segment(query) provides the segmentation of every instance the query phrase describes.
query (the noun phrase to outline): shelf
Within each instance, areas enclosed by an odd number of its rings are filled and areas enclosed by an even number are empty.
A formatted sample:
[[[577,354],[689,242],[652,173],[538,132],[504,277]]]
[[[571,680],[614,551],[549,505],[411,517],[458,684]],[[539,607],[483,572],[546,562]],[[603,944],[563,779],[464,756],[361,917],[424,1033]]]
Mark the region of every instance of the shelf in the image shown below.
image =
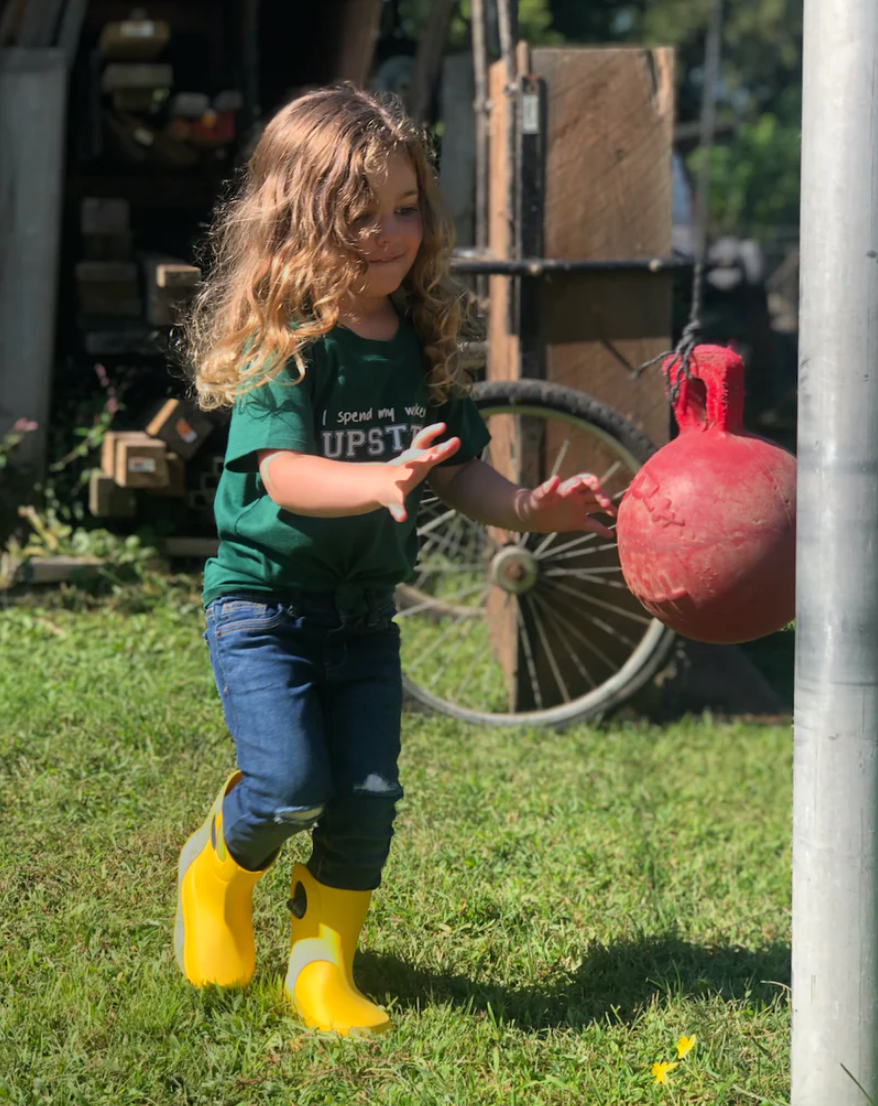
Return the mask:
[[[159,174],[143,172],[136,174],[74,174],[69,177],[67,183],[67,198],[76,201],[88,196],[101,197],[121,197],[128,200],[133,208],[175,208],[193,210],[209,209],[213,206],[222,189],[225,177],[219,174],[212,176],[185,174]]]

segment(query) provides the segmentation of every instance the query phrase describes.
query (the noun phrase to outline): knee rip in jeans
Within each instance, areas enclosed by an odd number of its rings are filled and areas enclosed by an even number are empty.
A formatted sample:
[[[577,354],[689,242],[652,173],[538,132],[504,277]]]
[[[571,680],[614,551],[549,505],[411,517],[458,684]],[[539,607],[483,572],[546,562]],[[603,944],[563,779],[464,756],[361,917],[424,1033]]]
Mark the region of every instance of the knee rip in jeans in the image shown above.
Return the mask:
[[[399,797],[402,790],[399,784],[386,779],[378,773],[370,773],[361,784],[357,784],[353,789],[355,794],[367,794],[386,797],[391,795]]]
[[[275,823],[291,824],[301,831],[309,829],[317,822],[324,810],[323,805],[309,808],[290,807],[277,809],[274,814]]]

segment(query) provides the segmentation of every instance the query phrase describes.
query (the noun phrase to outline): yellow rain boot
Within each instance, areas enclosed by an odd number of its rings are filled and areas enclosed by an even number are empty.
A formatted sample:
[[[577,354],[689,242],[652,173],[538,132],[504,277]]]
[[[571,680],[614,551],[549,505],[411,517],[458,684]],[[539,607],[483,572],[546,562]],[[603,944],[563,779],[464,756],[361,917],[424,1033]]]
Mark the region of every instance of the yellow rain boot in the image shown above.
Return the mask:
[[[222,828],[222,808],[224,796],[242,779],[242,772],[236,771],[228,779],[217,795],[204,823],[188,840],[182,850],[178,866],[178,903],[175,930],[175,954],[179,967],[188,980],[199,988],[211,983],[223,987],[246,986],[255,970],[255,954],[252,924],[252,894],[254,886],[270,867],[277,855],[260,871],[251,871],[240,867],[226,848]]]
[[[353,982],[353,960],[371,896],[371,891],[351,891],[332,888],[317,882],[305,866],[298,863],[293,869],[291,883],[292,936],[288,971],[284,987],[285,996],[308,1026],[343,1036],[384,1032],[391,1026],[386,1012],[363,996]]]

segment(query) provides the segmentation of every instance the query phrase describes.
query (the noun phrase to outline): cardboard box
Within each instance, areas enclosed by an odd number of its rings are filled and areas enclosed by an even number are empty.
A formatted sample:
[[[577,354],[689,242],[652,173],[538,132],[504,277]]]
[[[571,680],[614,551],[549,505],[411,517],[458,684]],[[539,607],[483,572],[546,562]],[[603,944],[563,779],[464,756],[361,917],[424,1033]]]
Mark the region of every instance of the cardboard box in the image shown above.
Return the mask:
[[[161,408],[147,425],[147,433],[163,442],[176,454],[186,461],[194,456],[208,438],[213,429],[213,423],[193,404],[183,400],[171,399],[163,404]]]

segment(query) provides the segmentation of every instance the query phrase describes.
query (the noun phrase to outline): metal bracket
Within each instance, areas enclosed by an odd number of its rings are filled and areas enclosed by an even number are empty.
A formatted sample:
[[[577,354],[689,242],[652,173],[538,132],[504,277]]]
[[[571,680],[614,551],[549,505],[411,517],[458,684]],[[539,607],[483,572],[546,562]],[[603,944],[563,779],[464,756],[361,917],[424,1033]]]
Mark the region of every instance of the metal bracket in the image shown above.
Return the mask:
[[[639,259],[562,259],[538,257],[524,257],[512,259],[501,259],[492,255],[464,252],[452,254],[451,267],[456,273],[470,274],[506,275],[515,277],[546,278],[556,275],[587,273],[639,272],[661,274],[673,271],[691,271],[694,266],[693,260],[680,256],[674,256]]]

